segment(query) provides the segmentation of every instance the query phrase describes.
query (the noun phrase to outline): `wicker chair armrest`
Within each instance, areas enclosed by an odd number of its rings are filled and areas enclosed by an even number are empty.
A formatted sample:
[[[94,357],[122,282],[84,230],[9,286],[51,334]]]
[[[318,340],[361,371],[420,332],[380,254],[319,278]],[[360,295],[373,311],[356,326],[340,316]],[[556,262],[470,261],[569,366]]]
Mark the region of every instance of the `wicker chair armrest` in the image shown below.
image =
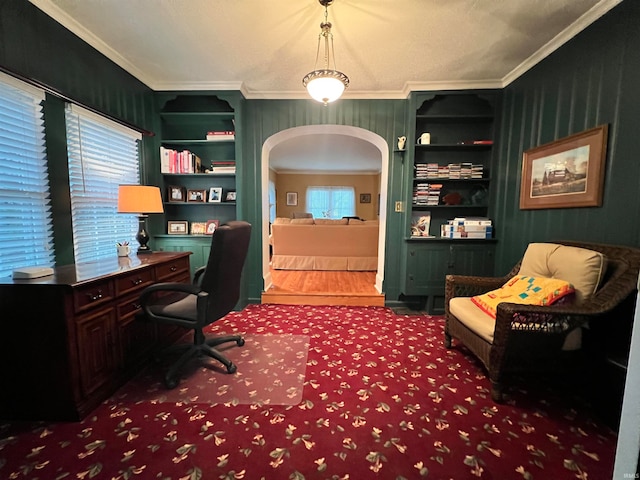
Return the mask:
[[[448,300],[455,297],[469,297],[482,294],[501,287],[508,279],[507,277],[484,277],[476,276],[454,275],[447,275],[445,282],[445,295],[448,305]]]
[[[494,334],[494,344],[505,344],[511,331],[527,331],[551,335],[565,335],[577,327],[584,325],[601,313],[589,307],[568,305],[548,306],[526,305],[506,302],[498,304],[496,316],[496,324]]]

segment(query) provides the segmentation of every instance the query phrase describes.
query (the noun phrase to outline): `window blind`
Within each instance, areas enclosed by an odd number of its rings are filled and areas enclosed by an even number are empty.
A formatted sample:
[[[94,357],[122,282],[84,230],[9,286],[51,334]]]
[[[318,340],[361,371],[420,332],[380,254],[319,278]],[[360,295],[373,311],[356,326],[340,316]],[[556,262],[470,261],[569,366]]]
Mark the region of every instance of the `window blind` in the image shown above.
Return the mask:
[[[54,256],[49,194],[48,174],[45,149],[43,113],[41,104],[44,99],[44,92],[4,74],[0,74],[0,237],[0,277],[10,276],[15,268],[34,266],[54,266]]]
[[[305,210],[313,214],[314,218],[329,218],[338,219],[347,216],[355,216],[355,188],[347,186],[312,186],[307,188],[306,193],[306,205]]]
[[[134,238],[138,228],[138,218],[134,214],[117,214],[118,185],[123,184],[139,184],[139,142],[142,136],[134,131],[75,105],[68,105],[66,111],[66,124],[72,222],[75,262],[79,263],[116,256],[116,242],[129,241],[134,252],[138,245]]]

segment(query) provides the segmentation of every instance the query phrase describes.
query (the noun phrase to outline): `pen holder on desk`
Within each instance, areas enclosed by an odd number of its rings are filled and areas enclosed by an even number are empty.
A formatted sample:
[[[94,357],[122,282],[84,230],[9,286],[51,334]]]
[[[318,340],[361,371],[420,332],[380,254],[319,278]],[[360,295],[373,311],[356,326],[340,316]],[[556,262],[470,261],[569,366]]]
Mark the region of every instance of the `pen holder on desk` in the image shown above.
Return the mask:
[[[129,245],[118,245],[117,248],[117,255],[120,257],[125,257],[129,255],[130,253],[130,249]]]

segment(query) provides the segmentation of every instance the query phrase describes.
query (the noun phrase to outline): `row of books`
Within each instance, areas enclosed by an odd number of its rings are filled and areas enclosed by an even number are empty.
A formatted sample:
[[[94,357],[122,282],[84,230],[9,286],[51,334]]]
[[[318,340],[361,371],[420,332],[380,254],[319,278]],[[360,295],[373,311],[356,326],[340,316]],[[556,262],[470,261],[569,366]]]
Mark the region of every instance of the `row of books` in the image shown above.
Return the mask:
[[[202,162],[199,156],[188,150],[177,151],[177,150],[166,148],[161,146],[160,149],[161,169],[161,173],[184,174],[200,173],[202,169]]]
[[[450,220],[445,224],[441,225],[441,237],[446,238],[465,238],[488,239],[493,237],[493,228],[492,221],[486,217],[459,217],[452,220]]]
[[[206,137],[206,141],[224,141],[235,140],[235,131],[208,131]]]
[[[207,173],[218,174],[222,173],[231,174],[236,174],[236,166],[235,161],[227,160],[229,161],[212,161],[211,166],[207,171]]]
[[[442,184],[424,183],[418,183],[414,186],[413,195],[413,205],[420,206],[432,206],[440,204],[440,195]]]
[[[419,163],[415,165],[415,178],[420,179],[479,179],[483,178],[484,172],[484,168],[482,164],[465,163],[451,163],[447,165],[441,165],[437,163]]]

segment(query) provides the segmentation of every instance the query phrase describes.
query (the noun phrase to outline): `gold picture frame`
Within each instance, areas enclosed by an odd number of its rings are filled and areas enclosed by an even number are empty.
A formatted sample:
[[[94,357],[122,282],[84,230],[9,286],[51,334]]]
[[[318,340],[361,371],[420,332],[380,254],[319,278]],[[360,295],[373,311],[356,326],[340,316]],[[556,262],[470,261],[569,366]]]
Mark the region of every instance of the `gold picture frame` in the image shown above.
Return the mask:
[[[520,209],[540,209],[602,206],[608,125],[602,125],[526,151],[523,155],[520,195]]]

